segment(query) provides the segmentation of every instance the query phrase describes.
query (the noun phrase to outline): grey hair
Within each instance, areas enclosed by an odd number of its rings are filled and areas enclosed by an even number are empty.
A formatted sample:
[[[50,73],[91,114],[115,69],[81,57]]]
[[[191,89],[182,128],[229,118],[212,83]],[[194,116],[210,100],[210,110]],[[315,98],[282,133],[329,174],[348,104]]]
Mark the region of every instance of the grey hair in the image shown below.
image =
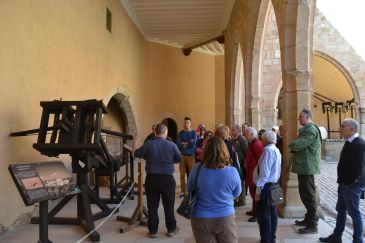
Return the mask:
[[[277,140],[277,137],[275,133],[271,131],[267,131],[263,133],[262,136],[262,140],[265,140],[267,144],[276,144]]]
[[[253,137],[257,138],[258,136],[257,130],[256,129],[252,127],[249,127],[244,131],[250,133]]]
[[[232,128],[236,130],[238,133],[238,134],[242,134],[241,127],[238,125],[234,125]]]
[[[313,116],[311,111],[307,109],[304,109],[300,112],[302,112],[308,117],[306,118],[312,119]]]
[[[355,120],[351,118],[347,118],[343,120],[343,123],[345,123],[351,127],[355,129],[355,132],[358,132],[359,127],[359,123]]]

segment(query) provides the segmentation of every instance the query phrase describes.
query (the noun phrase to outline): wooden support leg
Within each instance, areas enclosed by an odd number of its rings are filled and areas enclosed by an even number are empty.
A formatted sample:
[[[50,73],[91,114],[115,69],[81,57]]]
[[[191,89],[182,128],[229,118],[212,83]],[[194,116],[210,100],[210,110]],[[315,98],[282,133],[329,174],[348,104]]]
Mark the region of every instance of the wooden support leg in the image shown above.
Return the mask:
[[[117,220],[128,222],[128,225],[120,227],[120,233],[124,233],[130,230],[139,225],[147,226],[147,222],[146,217],[148,217],[148,212],[146,208],[144,207],[143,202],[143,184],[142,179],[143,181],[143,175],[142,164],[140,161],[138,164],[138,170],[139,174],[138,179],[138,195],[137,206],[131,218],[119,216],[118,215]]]
[[[79,187],[80,187],[81,193],[77,195],[77,209],[78,217],[81,221],[81,225],[85,230],[88,233],[93,230],[95,228],[93,216],[90,205],[89,194],[89,190],[90,190],[87,184],[87,173],[79,173],[77,178]],[[90,235],[90,239],[95,242],[101,241],[100,240],[100,236],[96,231]]]
[[[95,228],[93,216],[90,205],[89,197],[88,192],[89,188],[86,186],[81,186],[84,188],[81,188],[81,194],[82,200],[79,204],[79,200],[78,203],[82,208],[81,212],[82,212],[80,216],[82,215],[81,222],[81,224],[87,233],[91,232]],[[99,242],[100,240],[100,235],[95,230],[90,236],[91,240],[95,242]]]

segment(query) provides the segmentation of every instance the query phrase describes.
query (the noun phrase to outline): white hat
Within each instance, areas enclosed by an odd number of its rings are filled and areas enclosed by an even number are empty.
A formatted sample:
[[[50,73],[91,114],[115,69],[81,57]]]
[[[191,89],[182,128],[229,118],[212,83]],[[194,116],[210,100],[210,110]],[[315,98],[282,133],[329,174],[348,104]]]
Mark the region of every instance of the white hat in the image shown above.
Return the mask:
[[[275,125],[272,127],[273,130],[278,131],[279,129],[279,127]]]

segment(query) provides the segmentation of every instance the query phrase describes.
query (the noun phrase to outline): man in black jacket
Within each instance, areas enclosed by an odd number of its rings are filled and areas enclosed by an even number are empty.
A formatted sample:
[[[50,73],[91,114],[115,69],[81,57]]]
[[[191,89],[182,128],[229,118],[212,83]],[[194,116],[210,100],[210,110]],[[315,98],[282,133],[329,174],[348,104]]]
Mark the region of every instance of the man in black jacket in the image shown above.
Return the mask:
[[[245,177],[244,175],[246,174],[245,167],[245,162],[246,152],[248,148],[248,143],[244,136],[242,135],[241,128],[239,125],[234,125],[231,130],[232,138],[232,143],[234,147],[237,154],[240,165],[241,170],[242,172],[241,183],[242,191],[239,197],[235,199],[234,203],[235,207],[244,206],[245,204],[245,197],[246,193],[245,186]]]
[[[341,152],[340,159],[337,170],[338,174],[338,199],[336,207],[337,213],[336,227],[335,228],[333,234],[325,238],[319,238],[320,242],[332,242],[330,243],[342,242],[341,238],[345,227],[347,213],[351,216],[353,223],[353,230],[354,228],[353,239],[354,243],[363,243],[363,228],[362,217],[359,208],[360,195],[364,191],[365,185],[365,141],[361,138],[360,138],[358,133],[359,125],[357,121],[353,119],[345,119],[340,128],[340,136],[346,139],[345,144]]]

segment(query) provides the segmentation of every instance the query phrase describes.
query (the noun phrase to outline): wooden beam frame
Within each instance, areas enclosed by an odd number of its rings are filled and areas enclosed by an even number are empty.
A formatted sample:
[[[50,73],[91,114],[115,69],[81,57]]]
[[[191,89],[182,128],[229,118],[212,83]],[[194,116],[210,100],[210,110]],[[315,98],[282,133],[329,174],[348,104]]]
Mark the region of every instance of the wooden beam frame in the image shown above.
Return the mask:
[[[224,44],[224,32],[222,35],[216,36],[212,38],[207,39],[198,43],[194,43],[189,45],[184,46],[182,49],[182,51],[185,56],[189,56],[193,49],[194,49],[212,42],[216,41],[220,43],[220,44]]]

